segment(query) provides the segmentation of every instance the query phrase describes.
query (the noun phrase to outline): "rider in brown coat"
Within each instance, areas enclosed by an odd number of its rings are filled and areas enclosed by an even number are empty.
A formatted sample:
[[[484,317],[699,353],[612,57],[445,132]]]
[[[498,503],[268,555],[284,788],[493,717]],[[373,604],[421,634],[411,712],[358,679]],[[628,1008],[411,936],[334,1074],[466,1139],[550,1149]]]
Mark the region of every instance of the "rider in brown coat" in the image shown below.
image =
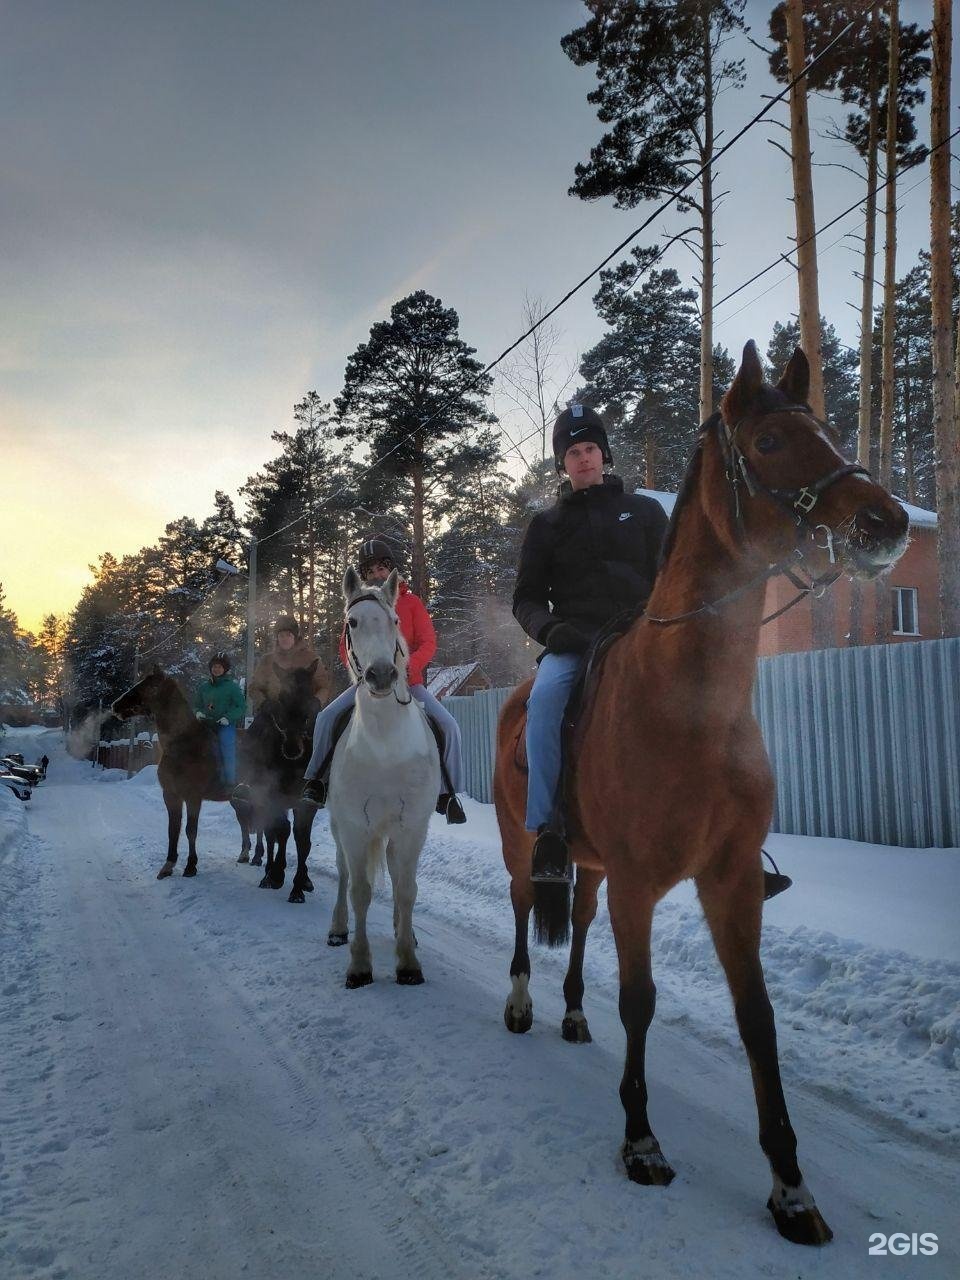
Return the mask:
[[[328,700],[330,687],[330,675],[310,644],[300,637],[298,623],[291,615],[280,615],[275,624],[275,648],[260,660],[256,667],[248,689],[248,695],[255,713],[263,701],[278,694],[279,690],[275,667],[288,671],[308,667],[317,661],[313,684],[313,693],[323,706]]]

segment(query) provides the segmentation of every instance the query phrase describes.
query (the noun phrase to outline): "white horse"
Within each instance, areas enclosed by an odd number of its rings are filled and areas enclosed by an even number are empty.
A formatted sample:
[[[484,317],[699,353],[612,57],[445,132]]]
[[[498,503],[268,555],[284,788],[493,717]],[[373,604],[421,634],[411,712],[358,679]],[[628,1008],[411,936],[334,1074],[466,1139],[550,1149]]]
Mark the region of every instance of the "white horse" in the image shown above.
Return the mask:
[[[331,828],[336,844],[339,887],[328,940],[333,946],[347,942],[347,882],[356,919],[346,982],[348,989],[367,985],[374,979],[365,923],[375,877],[385,862],[393,885],[398,984],[412,985],[424,982],[411,921],[417,893],[416,867],[441,787],[439,755],[435,738],[419,703],[411,696],[407,683],[407,651],[395,607],[400,575],[394,570],[381,588],[365,586],[352,567],[343,578],[348,660],[357,695],[351,722],[336,746],[330,770],[328,801]]]

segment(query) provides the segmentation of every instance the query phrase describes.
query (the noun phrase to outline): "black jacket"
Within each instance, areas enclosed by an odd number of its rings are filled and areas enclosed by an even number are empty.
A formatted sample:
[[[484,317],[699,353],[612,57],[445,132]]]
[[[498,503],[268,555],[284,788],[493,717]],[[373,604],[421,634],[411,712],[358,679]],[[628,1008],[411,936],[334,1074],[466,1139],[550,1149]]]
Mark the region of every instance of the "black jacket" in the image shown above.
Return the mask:
[[[621,479],[607,475],[603,484],[564,493],[553,508],[533,516],[524,538],[513,601],[513,614],[528,635],[541,644],[549,627],[560,620],[573,625],[590,637],[608,620],[627,609],[645,603],[651,591],[667,521],[663,508],[653,498],[625,493]]]

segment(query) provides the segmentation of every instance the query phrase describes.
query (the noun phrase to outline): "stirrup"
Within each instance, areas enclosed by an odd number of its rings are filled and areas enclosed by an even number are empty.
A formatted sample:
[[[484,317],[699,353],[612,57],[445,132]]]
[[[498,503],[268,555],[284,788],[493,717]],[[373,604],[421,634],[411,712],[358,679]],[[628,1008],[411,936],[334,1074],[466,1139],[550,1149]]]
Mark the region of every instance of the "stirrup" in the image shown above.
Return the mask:
[[[764,901],[768,900],[789,889],[793,883],[791,878],[779,872],[779,868],[772,857],[766,850],[762,849],[762,855],[767,858],[774,869],[773,873],[763,870],[764,884]]]
[[[535,883],[553,883],[570,884],[573,879],[573,868],[569,861],[567,844],[562,835],[544,825],[539,831],[533,850],[531,874],[531,881]]]
[[[327,797],[327,785],[322,778],[318,777],[306,782],[301,794],[301,801],[316,808],[321,808],[326,805]]]
[[[233,787],[230,794],[230,798],[231,802],[237,802],[243,804],[250,804],[252,800],[252,791],[248,782],[240,782]]]
[[[467,823],[466,815],[459,799],[456,794],[451,794],[448,799],[444,810],[447,824],[453,825]]]

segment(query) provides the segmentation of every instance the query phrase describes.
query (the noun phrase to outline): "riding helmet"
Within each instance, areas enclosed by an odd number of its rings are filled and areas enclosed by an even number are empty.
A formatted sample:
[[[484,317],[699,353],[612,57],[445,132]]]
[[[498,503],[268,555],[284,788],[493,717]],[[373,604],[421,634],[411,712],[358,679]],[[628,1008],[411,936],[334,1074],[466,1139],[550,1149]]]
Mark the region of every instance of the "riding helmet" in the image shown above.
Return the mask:
[[[603,420],[595,410],[577,403],[573,403],[559,415],[555,422],[553,430],[553,446],[556,468],[558,472],[564,471],[563,460],[567,449],[576,444],[583,442],[593,442],[601,448],[604,464],[612,465],[613,460]]]
[[[300,630],[299,625],[294,617],[288,614],[279,615],[274,625],[274,631],[277,635],[282,632],[290,632],[295,638],[299,638]]]
[[[225,674],[231,669],[231,662],[229,656],[224,652],[219,652],[212,655],[208,663],[208,669],[212,667],[215,663],[222,666]]]
[[[373,563],[380,560],[388,561],[392,568],[397,568],[397,557],[394,549],[383,537],[375,536],[365,541],[360,547],[358,555],[358,564],[361,574]]]

